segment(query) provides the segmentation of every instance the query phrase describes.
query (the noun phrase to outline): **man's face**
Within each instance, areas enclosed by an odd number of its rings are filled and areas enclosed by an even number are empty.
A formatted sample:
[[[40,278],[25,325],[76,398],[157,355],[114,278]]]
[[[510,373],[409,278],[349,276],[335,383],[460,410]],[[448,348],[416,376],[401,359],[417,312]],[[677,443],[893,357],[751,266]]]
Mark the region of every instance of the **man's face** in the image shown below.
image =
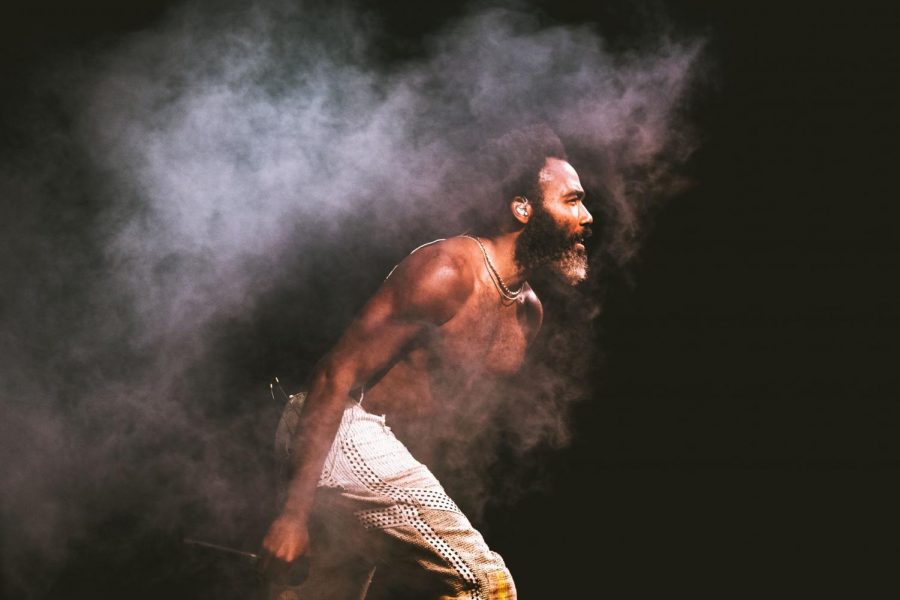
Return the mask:
[[[574,285],[584,280],[587,274],[587,254],[582,241],[591,235],[592,216],[583,204],[584,192],[577,173],[569,163],[560,159],[548,158],[540,174],[540,186],[543,196],[542,200],[531,203],[531,215],[516,244],[516,261],[527,270],[548,266],[570,284]]]

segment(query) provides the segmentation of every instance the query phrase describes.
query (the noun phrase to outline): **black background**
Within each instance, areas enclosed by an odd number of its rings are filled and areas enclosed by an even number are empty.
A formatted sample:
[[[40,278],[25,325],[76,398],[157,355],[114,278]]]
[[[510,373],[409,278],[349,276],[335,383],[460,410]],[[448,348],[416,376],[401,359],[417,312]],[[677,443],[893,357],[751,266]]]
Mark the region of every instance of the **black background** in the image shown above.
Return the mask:
[[[596,397],[576,407],[574,444],[546,458],[543,486],[512,505],[490,510],[481,525],[489,540],[507,559],[523,597],[552,598],[576,595],[633,598],[681,592],[696,597],[805,596],[813,590],[842,590],[856,597],[871,597],[870,588],[890,583],[900,555],[897,479],[900,457],[897,359],[896,251],[895,246],[898,73],[896,38],[899,22],[884,6],[855,3],[837,7],[756,1],[714,2],[641,3],[642,10],[665,15],[678,30],[707,37],[711,81],[690,110],[703,142],[684,170],[694,184],[660,210],[627,286],[625,280],[611,282],[597,334],[603,357],[591,371]],[[56,57],[114,35],[139,30],[164,15],[166,2],[50,2],[6,5],[2,27],[3,109],[25,102],[33,74]],[[52,597],[203,596],[204,574],[181,572],[170,563],[184,558],[159,539],[114,558],[84,546],[53,587]],[[450,2],[427,8],[410,1],[367,5],[384,19],[386,57],[415,56],[422,36],[463,10]],[[570,23],[592,23],[615,44],[647,34],[645,14],[629,2],[539,2],[547,18]],[[6,137],[4,151],[14,150],[17,139]]]

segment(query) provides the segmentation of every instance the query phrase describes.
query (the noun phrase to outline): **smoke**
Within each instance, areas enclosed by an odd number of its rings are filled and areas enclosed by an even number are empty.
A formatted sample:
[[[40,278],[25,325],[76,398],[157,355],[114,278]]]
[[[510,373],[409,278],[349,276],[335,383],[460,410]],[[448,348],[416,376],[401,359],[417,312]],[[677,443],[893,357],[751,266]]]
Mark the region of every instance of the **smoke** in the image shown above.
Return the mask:
[[[427,38],[421,55],[398,62],[379,59],[377,17],[345,7],[327,9],[284,3],[213,9],[202,3],[184,5],[155,26],[54,64],[36,83],[33,108],[23,109],[22,144],[0,176],[4,205],[2,276],[1,390],[3,577],[13,589],[41,595],[31,575],[62,566],[70,550],[116,512],[131,515],[135,531],[173,532],[193,518],[200,528],[219,524],[219,537],[240,534],[240,526],[221,525],[266,517],[271,468],[266,453],[278,407],[264,402],[266,379],[281,369],[300,381],[317,353],[326,349],[394,261],[421,242],[458,233],[492,187],[472,160],[485,143],[513,127],[545,121],[559,133],[595,204],[595,265],[622,264],[635,254],[644,214],[677,183],[672,171],[694,148],[682,115],[696,70],[701,43],[661,34],[653,45],[619,54],[609,52],[594,28],[551,25],[524,10],[474,10]],[[550,327],[530,360],[530,376],[483,395],[483,407],[460,410],[470,444],[453,444],[446,471],[476,506],[492,488],[483,481],[495,460],[497,437],[518,455],[547,443],[565,444],[567,406],[589,392],[572,381],[587,364],[590,339]],[[571,374],[546,358],[571,355]],[[581,298],[582,316],[596,315],[595,302]],[[522,382],[528,385],[528,411],[512,410],[523,398]]]

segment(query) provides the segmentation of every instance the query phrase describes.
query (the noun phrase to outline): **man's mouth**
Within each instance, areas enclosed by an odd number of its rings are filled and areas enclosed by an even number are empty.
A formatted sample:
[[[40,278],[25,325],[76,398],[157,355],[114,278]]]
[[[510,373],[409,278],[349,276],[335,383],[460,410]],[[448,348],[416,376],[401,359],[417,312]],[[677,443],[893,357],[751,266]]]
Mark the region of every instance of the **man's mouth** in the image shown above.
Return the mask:
[[[573,240],[575,249],[581,253],[586,253],[586,248],[584,244],[585,239],[591,236],[592,232],[589,228],[585,227],[581,234],[576,234]]]

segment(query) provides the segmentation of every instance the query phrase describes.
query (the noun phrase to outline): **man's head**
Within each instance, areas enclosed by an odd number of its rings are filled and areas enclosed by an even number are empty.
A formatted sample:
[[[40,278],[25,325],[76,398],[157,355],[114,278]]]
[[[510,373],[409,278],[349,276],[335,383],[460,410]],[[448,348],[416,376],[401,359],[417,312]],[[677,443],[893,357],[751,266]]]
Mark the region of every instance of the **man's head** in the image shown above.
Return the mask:
[[[553,130],[547,126],[542,124],[513,130],[508,132],[492,144],[492,152],[497,163],[491,165],[494,177],[499,177],[500,193],[504,203],[517,196],[532,198],[537,202],[542,194],[541,179],[548,158],[554,158],[566,161],[567,157],[562,142]]]
[[[490,144],[480,159],[480,167],[485,178],[492,179],[491,196],[502,198],[502,203],[489,205],[489,214],[480,214],[481,222],[474,226],[475,231],[487,235],[520,231],[516,248],[516,261],[527,271],[549,268],[574,285],[586,277],[586,253],[580,241],[590,236],[591,215],[583,205],[584,192],[577,174],[568,162],[562,142],[550,126],[539,124],[510,131]]]
[[[584,280],[587,274],[587,256],[583,241],[591,235],[592,216],[583,203],[585,194],[577,173],[565,159],[554,157],[545,157],[542,166],[537,172],[537,187],[531,192],[532,197],[520,194],[513,197],[508,206],[513,218],[523,227],[516,241],[516,261],[527,272],[549,267],[569,284],[574,285]]]

